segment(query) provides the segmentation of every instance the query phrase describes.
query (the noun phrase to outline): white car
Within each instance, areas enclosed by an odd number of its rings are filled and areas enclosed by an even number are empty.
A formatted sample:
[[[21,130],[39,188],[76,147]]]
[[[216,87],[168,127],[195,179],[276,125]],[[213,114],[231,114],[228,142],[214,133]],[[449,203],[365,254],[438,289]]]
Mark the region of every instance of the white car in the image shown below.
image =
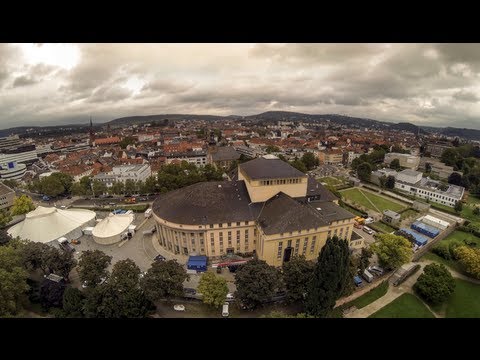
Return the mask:
[[[226,296],[226,300],[229,301],[235,300],[234,299],[234,295],[232,293],[228,293]]]
[[[174,305],[174,310],[177,311],[185,311],[185,306],[183,305]]]

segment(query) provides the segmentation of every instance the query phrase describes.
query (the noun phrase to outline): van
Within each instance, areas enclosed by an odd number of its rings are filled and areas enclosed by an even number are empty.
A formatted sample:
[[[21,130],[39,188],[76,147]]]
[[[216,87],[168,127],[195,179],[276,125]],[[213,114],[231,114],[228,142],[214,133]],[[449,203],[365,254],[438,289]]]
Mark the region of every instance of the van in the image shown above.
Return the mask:
[[[228,303],[224,303],[223,307],[222,308],[222,316],[224,317],[228,317],[229,315],[229,305]]]
[[[145,214],[145,218],[150,218],[152,215],[152,208],[150,208],[146,210],[144,214]]]
[[[373,281],[374,277],[369,271],[365,269],[363,275],[364,279],[368,281],[367,282],[371,283]]]
[[[373,233],[373,230],[366,226],[363,226],[362,230],[367,233],[371,235],[373,235],[374,231]]]
[[[68,251],[74,252],[75,250],[75,248],[69,243],[67,238],[66,237],[62,237],[57,240],[63,250]]]

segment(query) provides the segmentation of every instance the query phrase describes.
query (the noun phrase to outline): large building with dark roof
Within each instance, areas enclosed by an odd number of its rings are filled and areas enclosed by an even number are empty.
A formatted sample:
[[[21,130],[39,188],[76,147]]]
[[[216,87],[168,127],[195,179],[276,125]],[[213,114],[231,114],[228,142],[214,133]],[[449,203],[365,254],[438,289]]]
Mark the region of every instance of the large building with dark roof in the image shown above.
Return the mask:
[[[316,259],[327,238],[336,235],[344,239],[350,240],[353,228],[354,215],[338,206],[338,199],[321,184],[274,156],[266,155],[238,166],[238,176],[235,180],[197,183],[159,196],[153,204],[153,212],[156,223],[159,244],[167,250],[177,254],[189,255],[195,253],[213,258],[234,253],[255,253],[260,258],[275,266],[280,266],[294,255],[304,255],[308,259]]]

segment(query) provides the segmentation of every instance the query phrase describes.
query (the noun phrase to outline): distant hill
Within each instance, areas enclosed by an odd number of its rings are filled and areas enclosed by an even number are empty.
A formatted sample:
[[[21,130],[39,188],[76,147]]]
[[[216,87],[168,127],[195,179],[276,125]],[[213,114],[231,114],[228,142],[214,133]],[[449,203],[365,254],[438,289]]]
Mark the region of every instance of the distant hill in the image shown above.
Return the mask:
[[[447,127],[441,131],[441,134],[446,135],[444,136],[461,137],[470,140],[480,140],[480,130],[461,128],[457,128]]]
[[[108,122],[106,124],[116,125],[135,124],[139,124],[151,122],[155,121],[174,120],[188,120],[192,119],[210,121],[215,120],[219,120],[227,118],[227,116],[203,115],[179,114],[161,114],[159,115],[137,116],[124,117],[115,119]]]
[[[281,111],[272,111],[245,117],[247,119],[255,119],[260,121],[264,120],[267,121],[292,121],[315,122],[322,122],[327,121],[333,124],[342,125],[359,128],[371,128],[381,130],[393,129],[394,130],[411,132],[417,134],[426,134],[426,131],[411,123],[394,123],[386,122],[365,118],[360,118],[334,114],[329,114],[315,115],[298,113]]]

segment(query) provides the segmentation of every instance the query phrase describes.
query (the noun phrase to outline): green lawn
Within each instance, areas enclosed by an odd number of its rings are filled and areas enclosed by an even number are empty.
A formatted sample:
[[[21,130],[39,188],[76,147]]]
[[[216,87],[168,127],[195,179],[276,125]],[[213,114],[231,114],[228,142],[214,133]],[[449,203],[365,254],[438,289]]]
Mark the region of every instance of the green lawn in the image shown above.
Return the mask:
[[[343,208],[348,211],[357,216],[363,216],[362,212],[359,211],[353,208],[342,202],[340,205]]]
[[[429,251],[422,258],[443,264],[448,267],[458,272],[463,273],[463,270],[458,262],[454,260],[447,260]]]
[[[405,293],[375,313],[370,316],[370,318],[433,318],[435,317],[428,308],[424,305],[422,301],[415,296],[409,293]]]
[[[341,192],[343,196],[351,201],[378,212],[378,211],[382,212],[388,209],[398,212],[406,207],[406,205],[402,205],[392,201],[382,196],[378,195],[372,193],[367,191],[355,188],[353,189],[348,189]]]
[[[318,178],[317,180],[328,185],[333,186],[341,185],[345,182],[344,181],[338,178],[334,177],[321,177],[323,178]]]
[[[419,214],[419,212],[413,209],[407,209],[407,210],[401,213],[401,219],[403,220],[409,217],[411,217],[415,216]]]
[[[459,279],[455,279],[456,283],[456,287],[454,292],[450,298],[447,305],[446,317],[453,318],[480,318],[480,285],[475,284]]]
[[[377,228],[381,231],[386,233],[390,233],[395,231],[396,229],[382,222],[378,221],[379,222],[375,222],[369,225],[368,226],[375,230],[377,230]]]
[[[459,240],[462,241],[465,239],[475,242],[477,247],[480,247],[480,238],[477,237],[470,233],[465,232],[457,230],[453,232],[448,236],[445,239],[441,240],[442,243],[445,242],[449,243],[455,240]]]
[[[388,290],[388,281],[384,281],[383,283],[356,299],[344,305],[344,309],[349,307],[354,306],[359,309],[364,307],[375,301],[386,294]]]

